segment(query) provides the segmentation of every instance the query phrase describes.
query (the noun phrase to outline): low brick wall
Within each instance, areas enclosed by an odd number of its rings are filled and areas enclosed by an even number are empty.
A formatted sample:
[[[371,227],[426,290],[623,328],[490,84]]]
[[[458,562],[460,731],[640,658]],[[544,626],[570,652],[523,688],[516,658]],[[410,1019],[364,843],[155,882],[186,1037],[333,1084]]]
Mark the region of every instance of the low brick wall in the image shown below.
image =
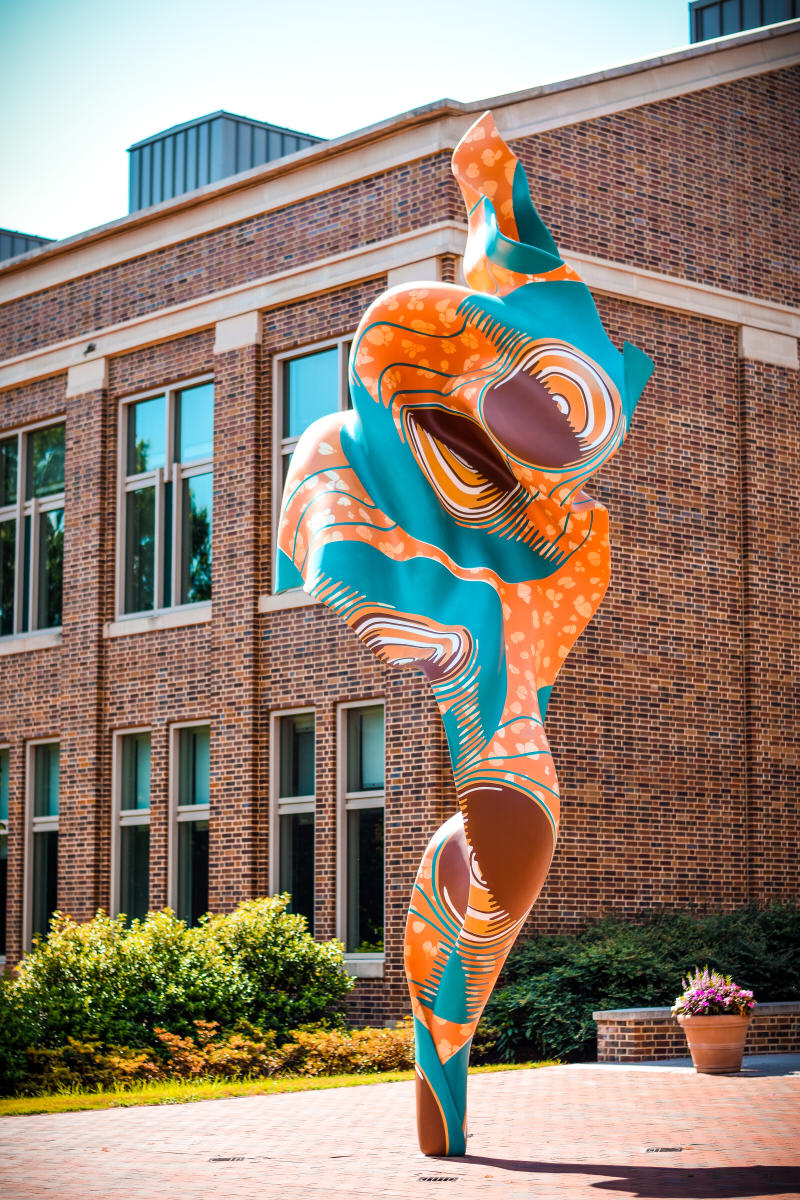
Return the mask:
[[[684,1032],[670,1014],[670,1008],[649,1008],[600,1011],[593,1013],[598,1032],[598,1062],[646,1061],[685,1057],[688,1053]],[[800,1001],[757,1004],[747,1035],[744,1054],[800,1053]]]

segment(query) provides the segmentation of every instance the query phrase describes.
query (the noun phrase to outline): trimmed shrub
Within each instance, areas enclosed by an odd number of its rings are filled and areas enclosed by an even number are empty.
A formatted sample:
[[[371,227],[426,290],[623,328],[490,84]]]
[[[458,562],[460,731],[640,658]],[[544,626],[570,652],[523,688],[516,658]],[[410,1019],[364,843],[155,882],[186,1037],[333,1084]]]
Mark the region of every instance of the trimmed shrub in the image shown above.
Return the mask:
[[[401,1020],[394,1028],[366,1028],[349,1031],[338,1029],[315,1029],[297,1030],[281,1049],[280,1074],[321,1075],[379,1072],[411,1069],[414,1064],[414,1035],[412,1017]]]
[[[163,1069],[156,1056],[147,1051],[118,1047],[105,1052],[98,1041],[82,1042],[70,1037],[66,1045],[55,1048],[30,1048],[27,1052],[27,1071],[19,1089],[25,1094],[32,1095],[77,1089],[100,1090],[130,1083],[163,1078]]]
[[[543,1057],[592,1058],[596,1051],[596,1031],[592,1011],[641,1006],[669,1006],[681,988],[681,980],[699,961],[735,978],[740,985],[753,991],[757,1000],[791,1000],[800,998],[800,907],[775,904],[762,910],[750,906],[725,915],[658,914],[632,924],[611,916],[592,925],[576,938],[563,935],[533,938],[513,950],[482,1018],[494,1042],[492,1056],[501,1061],[521,1061]]]
[[[112,1045],[144,1050],[159,1047],[159,1029],[180,1037],[195,1037],[198,1022],[212,1022],[225,1033],[233,1033],[243,1020],[283,1041],[293,1029],[312,1021],[342,1021],[343,1003],[354,982],[344,968],[340,942],[317,943],[308,932],[304,917],[287,913],[287,895],[244,902],[230,915],[205,918],[197,927],[189,928],[169,911],[154,912],[127,928],[124,919],[100,915],[83,925],[56,914],[49,933],[21,963],[16,976],[0,987],[0,1017],[4,1032],[0,1054],[0,1085],[6,1091],[16,1086],[25,1074],[27,1046],[41,1050],[96,1043],[102,1052]]]
[[[413,1028],[410,1017],[392,1029],[368,1028],[348,1032],[341,1029],[308,1029],[296,1031],[278,1048],[274,1034],[245,1024],[237,1031],[223,1036],[215,1022],[196,1021],[194,1036],[182,1036],[157,1028],[158,1050],[146,1050],[115,1046],[104,1047],[97,1041],[82,1042],[71,1037],[63,1047],[28,1049],[26,1074],[20,1090],[29,1095],[77,1088],[94,1090],[152,1080],[218,1078],[234,1079],[294,1075],[315,1076],[411,1069],[414,1061]]]

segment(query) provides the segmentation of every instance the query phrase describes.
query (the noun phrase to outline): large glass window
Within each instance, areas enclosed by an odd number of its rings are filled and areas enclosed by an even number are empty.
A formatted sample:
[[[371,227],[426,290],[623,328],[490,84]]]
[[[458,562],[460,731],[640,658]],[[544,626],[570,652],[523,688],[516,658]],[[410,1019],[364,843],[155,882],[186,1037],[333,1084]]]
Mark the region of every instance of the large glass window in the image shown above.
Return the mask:
[[[291,894],[290,911],[306,916],[312,934],[314,929],[315,844],[315,713],[307,711],[275,715],[273,726],[273,745],[277,750],[277,802],[274,814],[273,837],[277,831],[277,853],[273,868],[277,878],[277,890]]]
[[[57,906],[58,870],[59,759],[59,744],[55,742],[35,743],[30,746],[31,828],[30,900],[31,904],[30,932],[32,936],[47,934],[51,916]]]
[[[273,474],[274,482],[273,505],[274,532],[276,532],[283,490],[291,458],[300,436],[309,425],[320,417],[350,407],[347,367],[350,345],[348,338],[313,348],[303,353],[276,357],[274,381],[276,399]]]
[[[382,953],[384,949],[384,706],[375,703],[343,709],[344,769],[343,821],[340,826],[344,844],[340,868],[343,872],[344,943],[349,953]]]
[[[127,401],[123,404],[124,477],[121,504],[121,552],[120,611],[125,614],[153,611],[180,605],[205,602],[211,599],[212,514],[213,510],[213,438],[214,404],[213,383],[209,381],[166,390],[163,394]]]
[[[150,793],[150,731],[138,731],[117,734],[116,754],[118,810],[117,815],[118,823],[113,882],[114,890],[113,905],[114,911],[123,913],[130,919],[143,919],[149,910]]]
[[[9,796],[9,747],[0,747],[0,959],[4,959],[6,955],[7,906],[7,875]]]
[[[0,637],[60,627],[62,620],[62,586],[63,570],[65,425],[60,423],[4,436],[0,441]]]
[[[208,725],[181,726],[174,730],[173,764],[176,772],[175,791],[175,818],[173,824],[173,879],[172,892],[177,915],[189,925],[195,925],[208,910],[209,896],[210,729]]]

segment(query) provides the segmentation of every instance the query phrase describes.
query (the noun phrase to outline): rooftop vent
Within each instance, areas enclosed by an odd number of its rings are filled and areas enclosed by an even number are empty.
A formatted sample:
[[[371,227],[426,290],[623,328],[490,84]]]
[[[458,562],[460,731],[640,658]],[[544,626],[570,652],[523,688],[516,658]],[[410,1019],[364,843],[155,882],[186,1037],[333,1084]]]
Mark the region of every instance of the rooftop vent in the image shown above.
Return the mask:
[[[321,142],[322,138],[220,111],[173,127],[143,140],[129,148],[129,211],[134,212]]]
[[[693,43],[789,20],[800,16],[800,0],[691,0],[689,5],[690,19],[690,36]]]
[[[52,239],[33,235],[29,235],[5,229],[0,229],[0,260],[6,260],[40,248],[54,240]]]

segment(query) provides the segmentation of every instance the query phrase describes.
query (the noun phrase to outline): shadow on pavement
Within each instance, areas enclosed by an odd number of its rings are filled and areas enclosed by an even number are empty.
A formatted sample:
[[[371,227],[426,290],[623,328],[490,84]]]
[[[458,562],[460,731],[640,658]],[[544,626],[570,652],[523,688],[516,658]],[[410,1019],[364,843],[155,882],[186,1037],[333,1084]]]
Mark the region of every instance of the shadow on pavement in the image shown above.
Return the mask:
[[[766,1197],[780,1195],[800,1195],[800,1167],[760,1165],[743,1167],[730,1166],[715,1168],[702,1167],[624,1166],[609,1164],[553,1163],[495,1158],[468,1154],[460,1161],[506,1170],[545,1175],[585,1175],[616,1176],[612,1179],[605,1178],[589,1185],[595,1189],[660,1200],[722,1200],[735,1197]]]

